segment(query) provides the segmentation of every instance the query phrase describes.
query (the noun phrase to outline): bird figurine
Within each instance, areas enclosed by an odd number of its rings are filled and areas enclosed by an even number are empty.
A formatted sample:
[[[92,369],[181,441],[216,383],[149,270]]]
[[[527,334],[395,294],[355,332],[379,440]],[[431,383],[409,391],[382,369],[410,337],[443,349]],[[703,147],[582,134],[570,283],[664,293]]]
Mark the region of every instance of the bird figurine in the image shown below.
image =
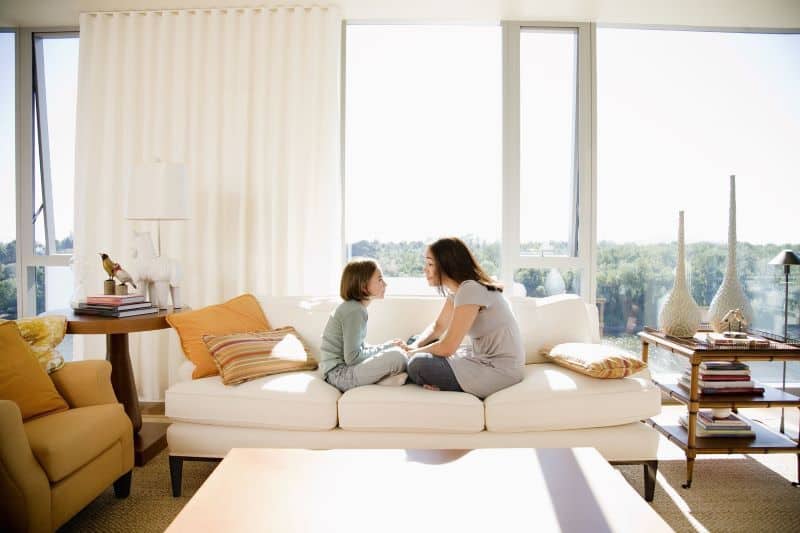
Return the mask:
[[[100,253],[102,260],[102,264],[104,269],[109,276],[109,280],[113,279],[114,275],[114,268],[116,264],[110,258],[107,253]]]
[[[122,269],[118,263],[115,263],[113,273],[114,271],[114,277],[119,281],[120,285],[124,285],[129,282],[135,290],[137,287],[133,280],[131,276],[126,270]]]

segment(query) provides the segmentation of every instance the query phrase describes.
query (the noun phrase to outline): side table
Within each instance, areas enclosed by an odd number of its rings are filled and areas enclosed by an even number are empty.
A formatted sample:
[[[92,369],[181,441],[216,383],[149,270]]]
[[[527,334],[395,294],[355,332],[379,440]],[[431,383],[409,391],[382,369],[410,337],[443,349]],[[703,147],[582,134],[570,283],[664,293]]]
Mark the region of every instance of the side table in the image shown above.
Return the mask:
[[[771,429],[756,421],[751,421],[756,438],[714,437],[698,438],[696,428],[697,416],[701,407],[736,409],[740,407],[800,407],[800,397],[765,385],[764,395],[740,394],[700,394],[699,382],[700,364],[707,361],[800,361],[800,347],[771,341],[769,348],[746,349],[735,347],[717,347],[689,338],[684,339],[668,336],[657,330],[646,328],[638,334],[642,344],[642,359],[647,362],[650,344],[656,346],[688,359],[691,366],[690,377],[690,386],[688,390],[674,383],[664,383],[653,380],[670,397],[685,405],[688,411],[688,428],[682,427],[679,422],[669,415],[664,414],[651,418],[648,423],[685,451],[686,459],[686,481],[682,488],[691,488],[694,462],[697,454],[770,453],[791,453],[797,455],[798,480],[800,478],[800,443],[787,435]]]
[[[128,334],[165,329],[170,327],[166,320],[169,315],[189,310],[189,306],[175,310],[171,308],[152,314],[120,318],[91,315],[77,315],[70,309],[47,311],[46,315],[64,315],[67,319],[66,334],[106,334],[107,359],[112,365],[111,381],[116,397],[123,406],[132,423],[134,432],[134,453],[136,466],[142,466],[167,446],[166,431],[168,424],[154,423],[143,423],[139,403],[129,352]]]

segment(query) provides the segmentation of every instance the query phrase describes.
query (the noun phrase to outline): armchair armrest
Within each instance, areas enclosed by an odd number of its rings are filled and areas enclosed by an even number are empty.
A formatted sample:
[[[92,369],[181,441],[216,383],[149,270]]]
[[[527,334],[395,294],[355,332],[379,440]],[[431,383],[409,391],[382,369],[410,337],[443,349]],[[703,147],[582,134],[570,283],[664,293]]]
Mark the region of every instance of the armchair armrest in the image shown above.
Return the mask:
[[[0,494],[4,494],[0,501],[0,523],[9,525],[10,531],[48,531],[52,529],[51,522],[50,485],[47,477],[32,453],[24,428],[20,410],[15,402],[8,400],[0,400],[0,476]]]
[[[67,402],[71,408],[75,408],[101,404],[118,403],[111,384],[111,364],[103,360],[88,360],[66,363],[62,368],[54,372],[50,376],[58,391]]]

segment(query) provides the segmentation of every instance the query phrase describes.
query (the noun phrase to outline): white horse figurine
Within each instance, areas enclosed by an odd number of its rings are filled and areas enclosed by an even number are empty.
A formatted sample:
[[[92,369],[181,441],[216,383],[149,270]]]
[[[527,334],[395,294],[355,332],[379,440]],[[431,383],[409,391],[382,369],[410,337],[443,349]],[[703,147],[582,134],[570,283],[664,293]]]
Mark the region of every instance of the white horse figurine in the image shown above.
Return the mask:
[[[181,307],[180,288],[181,275],[179,266],[177,262],[167,257],[157,255],[149,232],[140,232],[134,231],[133,243],[131,253],[133,260],[132,269],[138,292],[150,300],[153,305],[162,308],[168,308],[168,291],[171,296],[174,309]]]

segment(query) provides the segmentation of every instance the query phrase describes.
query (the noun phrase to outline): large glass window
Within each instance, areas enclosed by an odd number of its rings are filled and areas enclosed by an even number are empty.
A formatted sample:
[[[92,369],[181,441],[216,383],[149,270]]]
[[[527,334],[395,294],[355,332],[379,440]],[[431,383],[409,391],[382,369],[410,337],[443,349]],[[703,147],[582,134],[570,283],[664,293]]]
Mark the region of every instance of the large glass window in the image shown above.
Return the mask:
[[[0,31],[0,192],[0,255],[0,319],[13,319],[17,317],[16,252],[16,207],[15,152],[16,148],[15,135],[15,85],[16,81],[15,68],[15,33]]]
[[[783,334],[783,299],[782,270],[767,263],[782,248],[800,249],[797,210],[800,187],[796,146],[800,128],[800,35],[598,28],[597,33],[597,295],[604,312],[603,323],[606,337],[639,350],[634,334],[645,325],[656,325],[659,307],[674,280],[678,211],[685,210],[688,274],[694,299],[706,309],[722,280],[726,257],[729,174],[737,175],[737,271],[755,311],[753,327]],[[800,274],[795,270],[790,287],[790,334],[800,338]],[[759,380],[780,381],[781,364],[752,364]],[[677,371],[676,359],[656,353],[650,358],[655,371]],[[789,380],[800,381],[800,366],[790,364]]]
[[[422,253],[426,242],[449,234],[464,238],[490,273],[499,277],[500,248],[501,166],[501,35],[500,26],[471,26],[350,24],[346,29],[345,144],[345,210],[346,240],[349,256],[371,256],[380,261],[389,285],[387,294],[431,294],[422,275]]]

